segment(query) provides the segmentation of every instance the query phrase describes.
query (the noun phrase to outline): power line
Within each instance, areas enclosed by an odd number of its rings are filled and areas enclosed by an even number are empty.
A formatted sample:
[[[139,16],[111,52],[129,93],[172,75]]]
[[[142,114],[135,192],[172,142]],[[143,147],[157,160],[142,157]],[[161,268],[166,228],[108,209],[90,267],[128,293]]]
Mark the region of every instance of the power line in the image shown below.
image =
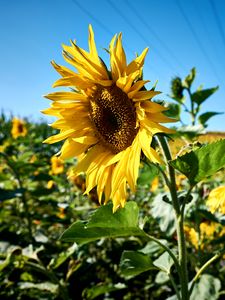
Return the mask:
[[[80,4],[78,1],[74,0],[71,1],[77,6],[87,15],[92,19],[106,32],[111,36],[114,36],[114,33],[109,30],[105,25],[106,24],[104,24],[92,14],[83,6],[81,5]]]
[[[148,46],[149,42],[142,33],[138,30],[137,29],[124,14],[121,13],[121,12],[114,4],[111,0],[107,0],[110,5],[124,21],[130,26],[143,41],[144,41]],[[174,69],[174,66],[159,52],[161,51],[155,48],[157,47],[151,47],[156,49],[158,53],[157,53],[159,57],[160,57],[163,62],[169,66],[169,69]]]
[[[211,49],[215,52],[213,53],[218,53],[217,48],[216,46],[215,48],[215,44],[209,31],[207,27],[207,25],[204,19],[202,12],[199,8],[199,7],[196,2],[195,0],[193,1],[195,9],[195,10],[197,13],[202,24],[202,28],[203,28],[205,32],[205,36],[208,41],[208,42],[211,47]]]
[[[225,34],[223,30],[223,27],[222,27],[220,19],[216,8],[215,4],[212,0],[208,1],[210,2],[212,9],[217,25],[218,29],[219,29],[220,35],[224,45],[225,47]]]
[[[127,5],[131,10],[133,13],[139,20],[148,30],[155,38],[167,52],[168,53],[170,54],[171,58],[175,59],[175,61],[181,66],[184,70],[185,68],[182,62],[178,60],[178,58],[173,52],[167,45],[157,34],[144,19],[137,11],[133,5],[127,0],[125,0],[125,1]]]
[[[103,23],[92,14],[83,6],[77,1],[76,0],[72,0],[73,3],[82,11],[99,25],[99,27],[100,27],[111,36],[114,36],[115,33],[114,33],[107,28],[104,23]],[[158,70],[151,66],[147,63],[145,63],[145,65],[149,70],[150,71],[154,70],[154,71],[159,77]],[[129,52],[133,54],[135,51],[132,50],[128,47],[127,46],[125,42],[124,44]]]
[[[200,41],[200,40],[197,35],[194,29],[194,28],[188,18],[179,1],[180,0],[176,0],[177,5],[180,11],[188,26],[198,46],[205,58],[209,64],[214,74],[218,81],[222,81],[219,77],[212,61],[205,50],[205,49]]]

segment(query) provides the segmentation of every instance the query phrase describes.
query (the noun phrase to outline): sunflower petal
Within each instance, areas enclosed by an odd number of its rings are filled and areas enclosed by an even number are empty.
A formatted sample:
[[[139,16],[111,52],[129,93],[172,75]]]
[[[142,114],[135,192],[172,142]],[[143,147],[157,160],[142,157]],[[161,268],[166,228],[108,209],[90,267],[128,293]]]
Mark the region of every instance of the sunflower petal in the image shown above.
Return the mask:
[[[60,132],[61,133],[52,136],[43,141],[43,143],[47,143],[50,144],[58,142],[67,138],[73,134],[74,134],[75,130],[73,129],[68,129],[68,130]]]
[[[133,91],[128,93],[128,97],[132,99],[134,101],[140,101],[147,100],[152,98],[156,95],[161,93],[162,92],[154,91]]]
[[[59,101],[57,100],[64,101],[68,101],[68,100],[72,101],[76,101],[78,100],[83,101],[87,101],[87,97],[84,95],[79,93],[73,92],[54,92],[56,93],[51,93],[44,96],[46,98],[55,101]]]
[[[88,146],[84,144],[81,144],[76,142],[71,139],[67,139],[64,143],[61,149],[60,154],[60,158],[64,160],[65,159],[66,159],[79,156],[81,154],[86,151],[86,150]]]
[[[142,52],[140,56],[139,56],[135,59],[127,66],[126,70],[126,74],[129,75],[129,74],[134,72],[138,70],[141,70],[142,66],[143,66],[145,57],[148,51],[148,48],[145,48],[143,52]]]

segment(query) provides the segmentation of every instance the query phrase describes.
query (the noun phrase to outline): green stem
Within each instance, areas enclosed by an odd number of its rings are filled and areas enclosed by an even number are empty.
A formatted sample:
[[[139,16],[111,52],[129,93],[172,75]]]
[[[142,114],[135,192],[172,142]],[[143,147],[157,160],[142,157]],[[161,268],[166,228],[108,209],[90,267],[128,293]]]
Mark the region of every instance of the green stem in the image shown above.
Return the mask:
[[[194,101],[193,101],[191,92],[189,88],[187,88],[187,91],[189,95],[191,104],[191,109],[190,113],[191,117],[192,126],[196,125],[195,124],[196,115],[194,109]]]
[[[218,253],[216,254],[203,265],[198,271],[192,281],[191,286],[189,292],[190,296],[192,292],[195,284],[196,282],[200,276],[205,270],[208,266],[221,256],[221,253]]]
[[[170,166],[169,162],[172,158],[169,147],[167,141],[164,137],[158,136],[158,141],[163,153],[165,161],[167,164],[168,171],[170,178],[170,186],[169,186],[171,197],[172,202],[175,213],[176,221],[177,233],[178,245],[179,261],[180,271],[181,271],[179,275],[181,287],[181,294],[182,300],[189,300],[188,285],[188,280],[187,261],[186,244],[185,240],[184,227],[184,211],[185,203],[181,210],[179,200],[178,198],[176,188],[175,169],[171,166]]]
[[[178,300],[182,300],[180,294],[180,293],[176,284],[172,275],[170,274],[168,274],[168,275],[173,286],[176,293],[177,297]]]
[[[169,188],[172,200],[173,206],[177,215],[181,214],[180,213],[180,207],[177,195],[176,188],[176,184],[175,173],[174,168],[167,162],[173,159],[172,158],[169,147],[167,141],[164,137],[160,136],[158,136],[158,141],[160,146],[162,150],[163,155],[166,163],[167,163],[167,167],[170,179],[170,182],[168,186]]]
[[[166,251],[167,251],[173,260],[178,273],[180,275],[181,272],[179,263],[177,258],[173,252],[168,248],[170,247],[168,247],[159,240],[153,236],[150,235],[146,233],[145,234],[148,238],[149,239],[155,242],[159,245]]]
[[[181,278],[180,276],[181,288],[182,300],[187,300],[189,299],[188,286],[188,280],[187,261],[186,243],[185,238],[183,222],[184,220],[184,215],[182,214],[178,215],[180,216],[176,216],[177,230],[178,246],[179,258],[179,262],[181,270]]]

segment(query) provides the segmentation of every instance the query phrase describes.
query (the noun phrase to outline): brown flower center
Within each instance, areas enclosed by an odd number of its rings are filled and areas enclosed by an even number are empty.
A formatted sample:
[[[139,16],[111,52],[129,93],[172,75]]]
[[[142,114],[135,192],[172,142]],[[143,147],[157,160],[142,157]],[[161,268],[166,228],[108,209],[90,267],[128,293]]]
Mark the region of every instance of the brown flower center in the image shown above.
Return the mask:
[[[97,86],[96,92],[94,94],[90,99],[90,117],[95,126],[98,135],[101,142],[115,153],[117,153],[125,149],[131,145],[137,133],[136,122],[136,113],[134,105],[132,101],[128,98],[127,94],[115,85],[111,85],[113,86],[107,87]]]

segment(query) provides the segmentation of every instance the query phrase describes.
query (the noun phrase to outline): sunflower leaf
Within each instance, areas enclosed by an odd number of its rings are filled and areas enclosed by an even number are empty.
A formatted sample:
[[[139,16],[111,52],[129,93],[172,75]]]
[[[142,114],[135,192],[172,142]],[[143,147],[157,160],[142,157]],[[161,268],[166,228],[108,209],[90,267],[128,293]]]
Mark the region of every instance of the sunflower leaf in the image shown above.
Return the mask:
[[[96,298],[101,295],[115,291],[116,291],[127,288],[125,287],[127,286],[123,283],[112,284],[110,283],[101,283],[99,284],[94,286],[90,288],[85,288],[82,294],[82,295],[84,298],[85,299],[91,300]]]
[[[198,104],[199,105],[200,105],[209,97],[218,90],[219,87],[218,86],[213,88],[208,89],[200,90],[197,91],[192,94],[192,101]]]
[[[153,217],[157,222],[159,225],[161,231],[166,233],[169,237],[170,236],[176,231],[175,216],[174,211],[172,205],[167,202],[163,201],[163,197],[165,199],[167,196],[167,200],[171,200],[169,195],[166,193],[159,193],[154,199],[152,202],[151,207],[151,213]]]
[[[157,269],[156,268],[153,264],[151,258],[147,255],[141,252],[137,251],[124,251],[121,258],[120,263],[120,268],[121,272],[125,277],[129,277],[130,278],[134,276],[138,275],[143,272],[153,269]]]
[[[145,233],[138,226],[138,215],[139,211],[136,202],[131,201],[126,204],[124,208],[120,209],[115,213],[112,213],[112,202],[107,205],[99,207],[90,217],[90,219],[86,222],[82,221],[78,221],[72,224],[62,235],[61,239],[65,241],[75,242],[79,244],[83,244],[103,238],[121,237],[130,236],[145,236]]]
[[[193,186],[205,178],[214,174],[218,171],[225,166],[225,138],[218,141],[204,146],[194,151],[189,152],[182,156],[177,157],[175,160],[170,161],[170,165],[181,172],[188,178],[191,185]]]
[[[171,257],[168,252],[164,252],[161,256],[154,261],[153,264],[162,271],[168,274],[170,273],[170,270],[174,263],[173,259]]]
[[[219,292],[221,288],[221,283],[219,279],[214,277],[214,276],[207,274],[203,274],[200,278],[199,282],[195,284],[195,285],[190,297],[190,300],[201,299],[208,299],[215,300],[219,298]]]
[[[190,72],[186,77],[183,82],[183,86],[187,88],[190,88],[195,78],[196,74],[196,69],[194,68],[193,67],[190,71]]]
[[[207,112],[202,114],[198,117],[198,118],[200,125],[201,123],[204,127],[205,126],[207,121],[214,116],[220,114],[224,114],[220,112]]]

